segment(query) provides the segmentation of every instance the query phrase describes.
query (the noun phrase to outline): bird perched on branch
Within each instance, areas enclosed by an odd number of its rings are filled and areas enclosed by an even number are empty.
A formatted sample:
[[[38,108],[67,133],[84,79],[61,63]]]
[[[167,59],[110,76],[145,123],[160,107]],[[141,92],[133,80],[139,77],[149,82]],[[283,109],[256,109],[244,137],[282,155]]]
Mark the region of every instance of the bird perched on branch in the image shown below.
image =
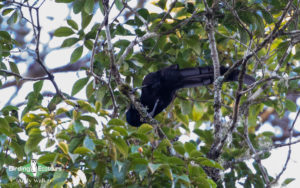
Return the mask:
[[[214,82],[214,73],[213,66],[209,66],[192,68],[179,69],[179,67],[176,63],[176,65],[172,65],[162,69],[155,72],[150,73],[146,75],[142,83],[142,91],[140,101],[143,106],[147,108],[147,111],[151,117],[154,117],[166,108],[172,101],[175,97],[175,94],[178,89],[185,88],[190,88],[194,87],[210,85]],[[145,122],[141,121],[141,116],[132,104],[129,109],[126,113],[126,118],[128,123],[133,126],[138,127]],[[227,82],[234,81],[238,81],[239,70],[235,70],[223,81]],[[243,82],[248,85],[252,84],[255,80],[252,76],[245,74]],[[229,69],[221,65],[220,72],[222,76],[228,69]]]

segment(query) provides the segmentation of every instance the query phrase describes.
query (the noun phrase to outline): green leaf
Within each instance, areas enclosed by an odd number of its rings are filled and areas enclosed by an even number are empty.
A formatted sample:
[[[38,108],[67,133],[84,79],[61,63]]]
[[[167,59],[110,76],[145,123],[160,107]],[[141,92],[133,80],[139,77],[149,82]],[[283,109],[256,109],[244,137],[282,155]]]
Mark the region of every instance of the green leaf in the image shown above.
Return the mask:
[[[74,20],[70,19],[68,19],[67,22],[67,24],[73,28],[73,29],[78,30],[78,25]]]
[[[60,142],[58,145],[61,150],[62,150],[64,154],[68,154],[69,152],[68,144],[67,144],[64,142]]]
[[[85,0],[84,9],[85,12],[89,14],[92,14],[93,12],[94,4],[94,0]]]
[[[178,142],[178,141],[174,143],[173,142],[173,146],[176,152],[182,155],[184,155],[185,151],[184,146],[182,142]]]
[[[97,120],[93,117],[91,116],[85,115],[87,116],[81,116],[80,115],[79,120],[83,120],[88,122],[92,124],[98,124]]]
[[[75,154],[69,153],[69,155],[73,163],[75,163],[77,158],[81,155],[79,154]]]
[[[84,45],[87,49],[88,48],[91,52],[93,48],[93,42],[90,40],[86,40],[84,41]]]
[[[268,24],[274,23],[272,22],[274,21],[272,15],[272,14],[267,11],[268,10],[263,9],[262,12],[263,17]]]
[[[15,10],[16,9],[10,8],[8,8],[4,10],[3,9],[2,16],[5,16],[11,12]]]
[[[87,136],[86,136],[83,143],[84,147],[85,147],[89,149],[92,151],[94,151],[95,147],[95,145],[92,139],[91,139]]]
[[[33,87],[34,89],[34,93],[39,94],[43,86],[44,80],[41,80],[39,81],[35,83],[34,83]]]
[[[18,68],[16,64],[12,62],[9,62],[9,64],[11,71],[19,75],[20,75],[19,69]],[[20,78],[16,76],[15,75],[15,78],[18,82]]]
[[[185,162],[181,159],[177,157],[168,157],[167,162],[171,165],[183,165],[181,166],[185,165]]]
[[[162,9],[164,10],[165,9],[167,0],[160,0],[155,4],[158,6]]]
[[[163,172],[172,182],[173,180],[173,175],[172,170],[169,165],[164,165],[162,166],[163,170]]]
[[[93,152],[89,149],[85,147],[77,147],[74,151],[73,153],[75,154],[79,154],[84,155],[90,153],[91,153]]]
[[[71,95],[73,96],[77,94],[80,90],[82,90],[87,83],[89,79],[87,76],[86,78],[82,78],[76,81],[72,88],[72,90]]]
[[[222,170],[223,168],[220,164],[214,161],[204,157],[199,157],[195,160],[198,161],[199,161],[201,165],[209,167],[217,168]]]
[[[186,142],[184,145],[185,150],[189,153],[190,153],[194,150],[196,150],[196,146],[192,143],[190,142]]]
[[[80,39],[76,38],[68,38],[64,40],[61,46],[62,48],[69,47],[77,43]]]
[[[91,104],[86,101],[82,100],[78,100],[77,103],[79,107],[83,110],[85,110],[89,112],[94,112],[94,109],[91,105]]]
[[[294,67],[293,71],[299,73],[300,73],[300,66],[299,66],[295,68]],[[299,57],[300,59],[300,54],[299,50],[296,54],[299,52]]]
[[[18,176],[19,174],[18,170],[11,170],[8,168],[6,168],[6,173],[10,181],[11,181],[15,180]],[[16,187],[18,187],[17,185]]]
[[[192,111],[192,106],[190,102],[191,101],[181,100],[180,103],[183,116],[184,115],[190,114]]]
[[[286,99],[285,104],[286,104],[286,108],[290,111],[292,112],[296,112],[297,110],[297,105],[292,101],[288,99]]]
[[[137,133],[141,134],[145,134],[152,130],[153,128],[151,125],[147,124],[141,124],[143,125],[139,127],[137,131]]]
[[[286,178],[282,184],[282,186],[286,186],[295,180],[295,178],[287,178],[287,180]]]
[[[114,126],[113,125],[112,130],[118,131],[117,132],[124,136],[127,136],[128,134],[127,130],[123,127],[119,126]]]
[[[15,11],[10,17],[7,21],[7,24],[10,25],[11,25],[17,22],[18,18],[19,14],[18,16],[18,11]]]
[[[59,187],[63,187],[64,184],[68,177],[68,172],[62,171],[56,171],[54,174],[52,182],[50,187],[58,188]]]
[[[11,136],[12,132],[11,127],[10,128],[9,124],[6,119],[2,118],[0,118],[0,132],[8,136]]]
[[[81,11],[84,6],[85,0],[75,0],[73,4],[73,10],[74,14],[78,14],[80,11],[81,13]]]
[[[76,133],[80,133],[83,129],[84,131],[84,127],[80,121],[76,121],[72,124],[74,124],[74,129]]]
[[[79,46],[81,47],[78,47],[73,51],[71,55],[70,62],[71,64],[74,63],[79,60],[79,59],[82,55],[83,51],[83,46]]]
[[[13,149],[15,154],[16,154],[19,161],[23,161],[23,158],[25,154],[24,151],[24,146],[22,146],[15,141],[13,139],[10,144],[10,145]]]
[[[125,122],[119,119],[111,119],[108,123],[108,125],[115,126],[125,126]]]
[[[104,9],[103,2],[101,1],[99,1],[99,7],[102,14],[103,16],[104,14]]]
[[[38,160],[39,163],[43,164],[47,163],[51,163],[55,161],[54,160],[57,158],[58,154],[59,153],[49,153],[42,155]]]
[[[162,164],[157,164],[149,163],[148,166],[149,170],[150,168],[151,174],[154,174],[156,170],[160,167],[161,167]]]
[[[93,80],[87,85],[86,90],[86,95],[87,99],[88,99],[93,96],[94,90],[95,92],[94,85],[94,81]]]
[[[3,40],[10,41],[11,41],[11,37],[9,33],[6,31],[0,31],[0,36]]]
[[[59,37],[64,37],[69,36],[75,33],[71,28],[67,27],[61,27],[57,29],[56,29],[54,33],[54,36]]]
[[[41,126],[41,123],[37,122],[31,122],[26,126],[26,130],[28,130],[34,127],[38,127]]]
[[[41,130],[38,128],[34,128],[30,129],[29,133],[29,137],[27,141],[26,142],[24,150],[27,155],[31,152],[36,150],[38,145],[43,138],[44,138],[41,134]]]
[[[93,14],[90,15],[83,11],[81,15],[82,16],[82,20],[81,25],[82,29],[85,29],[89,24],[93,16]]]
[[[115,0],[115,4],[118,10],[122,10],[124,6],[122,2],[122,0]]]
[[[122,137],[118,137],[116,138],[112,138],[112,140],[119,152],[123,154],[126,159],[128,155],[128,146],[124,139]]]

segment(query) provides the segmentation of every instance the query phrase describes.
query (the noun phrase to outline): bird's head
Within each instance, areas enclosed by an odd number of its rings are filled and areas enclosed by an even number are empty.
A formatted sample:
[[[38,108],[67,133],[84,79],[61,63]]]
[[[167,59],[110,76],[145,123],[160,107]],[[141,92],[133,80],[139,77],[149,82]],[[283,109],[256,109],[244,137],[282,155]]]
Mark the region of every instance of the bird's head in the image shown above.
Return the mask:
[[[129,124],[133,126],[138,127],[142,125],[140,124],[144,123],[140,121],[140,116],[139,112],[135,109],[133,105],[128,109],[128,111],[126,113],[126,119]]]

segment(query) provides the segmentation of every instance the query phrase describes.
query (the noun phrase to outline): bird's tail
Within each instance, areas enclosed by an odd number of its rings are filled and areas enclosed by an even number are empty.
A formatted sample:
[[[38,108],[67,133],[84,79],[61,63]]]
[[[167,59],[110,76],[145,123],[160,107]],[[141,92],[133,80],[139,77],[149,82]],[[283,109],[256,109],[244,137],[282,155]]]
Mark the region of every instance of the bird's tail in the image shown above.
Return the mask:
[[[204,67],[188,68],[184,69],[180,69],[180,74],[182,78],[182,82],[180,83],[181,87],[186,88],[208,85],[212,84],[214,80],[214,73],[213,66],[206,66]],[[238,81],[239,70],[234,70],[233,72],[229,74],[225,81],[226,82],[234,81]],[[255,78],[245,73],[244,78],[244,83],[248,85],[250,85],[255,82]],[[222,76],[229,68],[223,66],[219,69]]]

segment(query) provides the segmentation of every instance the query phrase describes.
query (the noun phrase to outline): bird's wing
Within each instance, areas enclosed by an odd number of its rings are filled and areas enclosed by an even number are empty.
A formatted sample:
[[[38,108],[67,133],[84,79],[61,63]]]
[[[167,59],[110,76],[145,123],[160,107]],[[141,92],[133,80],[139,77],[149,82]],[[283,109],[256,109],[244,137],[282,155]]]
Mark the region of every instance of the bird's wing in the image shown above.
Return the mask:
[[[201,67],[191,68],[181,69],[179,72],[179,73],[181,77],[180,81],[178,84],[180,88],[189,88],[194,87],[207,85],[212,84],[214,80],[214,76],[213,67],[211,66],[207,66],[205,67]]]

